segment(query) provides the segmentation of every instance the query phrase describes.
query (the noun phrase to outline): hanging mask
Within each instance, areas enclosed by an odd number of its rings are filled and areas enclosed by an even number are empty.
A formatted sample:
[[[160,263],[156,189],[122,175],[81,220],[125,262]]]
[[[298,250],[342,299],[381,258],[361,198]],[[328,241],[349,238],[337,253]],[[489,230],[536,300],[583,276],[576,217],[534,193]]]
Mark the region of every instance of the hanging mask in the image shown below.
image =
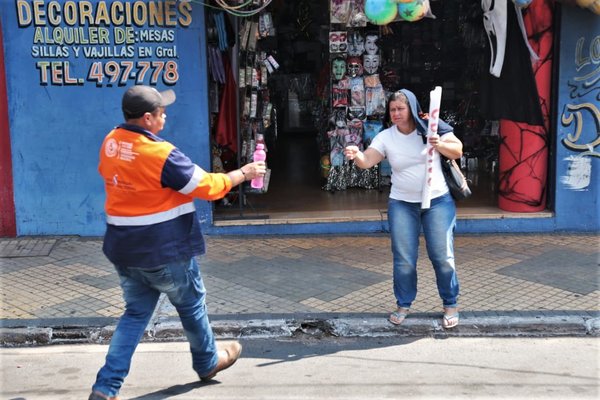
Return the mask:
[[[379,68],[380,58],[380,56],[376,54],[370,55],[371,54],[367,54],[363,56],[363,64],[364,70],[367,74],[372,75],[377,73]]]
[[[347,51],[347,31],[333,31],[329,33],[329,49],[330,53],[343,53]]]
[[[346,107],[338,107],[334,109],[332,113],[331,120],[336,128],[346,128],[347,124],[346,115],[347,111]]]
[[[350,92],[351,102],[351,106],[356,107],[365,107],[365,92],[364,81],[362,77],[351,78],[351,87]]]
[[[348,105],[348,90],[338,88],[334,86],[332,88],[332,103],[333,107],[344,107]]]
[[[386,102],[385,94],[383,86],[370,88],[370,87],[365,88],[366,106],[366,110],[367,116],[381,116],[385,114]]]
[[[366,117],[366,112],[365,107],[348,107],[347,119],[350,120],[365,120],[367,116]]]
[[[363,67],[361,59],[357,57],[349,57],[347,61],[347,69],[349,76],[353,77],[362,76],[363,72]]]
[[[365,52],[370,55],[377,54],[379,50],[378,44],[377,44],[379,37],[377,34],[373,33],[368,33],[365,37]]]
[[[346,73],[346,60],[340,57],[333,59],[332,64],[332,74],[334,81],[338,81],[342,79]]]
[[[488,37],[491,53],[489,72],[494,76],[500,77],[505,55],[507,32],[507,0],[482,0],[483,18],[483,23],[485,31]]]
[[[360,56],[364,53],[365,49],[365,38],[358,31],[354,31],[349,34],[348,39],[348,56]]]

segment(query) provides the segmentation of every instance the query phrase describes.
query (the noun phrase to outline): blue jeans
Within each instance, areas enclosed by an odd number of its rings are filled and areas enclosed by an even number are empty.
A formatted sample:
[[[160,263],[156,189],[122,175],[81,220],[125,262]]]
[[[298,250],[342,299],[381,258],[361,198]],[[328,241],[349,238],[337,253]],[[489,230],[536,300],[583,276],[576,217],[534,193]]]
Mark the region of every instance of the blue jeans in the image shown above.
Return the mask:
[[[456,223],[456,210],[454,201],[449,193],[431,200],[431,207],[422,211],[420,203],[412,203],[391,199],[388,203],[388,219],[390,228],[393,259],[393,281],[394,293],[398,307],[409,308],[416,297],[417,291],[417,263],[419,244],[419,236],[422,229],[424,235],[428,256],[432,263],[435,273],[438,292],[444,307],[456,307],[459,293],[459,285],[455,267],[453,240],[453,235]]]
[[[117,395],[129,371],[133,354],[152,316],[161,293],[165,293],[177,311],[189,343],[192,356],[192,367],[201,376],[205,376],[215,368],[218,360],[216,344],[212,330],[210,326],[205,303],[206,292],[197,262],[193,258],[165,264],[151,269],[132,268],[116,266],[121,282],[125,304],[125,311],[121,318],[113,335],[106,358],[105,364],[98,373],[93,389],[109,396]]]

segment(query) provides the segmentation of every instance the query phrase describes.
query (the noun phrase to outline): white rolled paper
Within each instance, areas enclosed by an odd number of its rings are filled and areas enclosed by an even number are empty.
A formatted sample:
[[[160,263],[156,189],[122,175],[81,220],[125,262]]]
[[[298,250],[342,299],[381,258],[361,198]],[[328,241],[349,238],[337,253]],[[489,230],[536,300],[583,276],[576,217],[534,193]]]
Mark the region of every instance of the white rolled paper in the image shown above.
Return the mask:
[[[434,90],[430,91],[430,103],[428,117],[428,122],[427,139],[438,132],[438,127],[442,90],[442,86],[436,86]],[[426,209],[430,208],[431,196],[431,184],[433,164],[433,157],[434,149],[427,140],[426,150],[427,152],[425,181],[422,193],[421,208]]]

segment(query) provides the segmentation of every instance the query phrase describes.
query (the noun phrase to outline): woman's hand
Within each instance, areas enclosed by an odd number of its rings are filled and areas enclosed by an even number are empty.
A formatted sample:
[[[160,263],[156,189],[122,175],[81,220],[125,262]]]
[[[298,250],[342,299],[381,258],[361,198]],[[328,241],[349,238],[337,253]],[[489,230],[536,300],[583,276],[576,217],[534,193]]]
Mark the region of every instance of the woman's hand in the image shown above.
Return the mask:
[[[351,145],[344,148],[344,156],[345,156],[347,160],[353,160],[357,157],[360,152],[359,147],[355,145]]]
[[[428,141],[429,143],[434,149],[438,150],[439,147],[442,142],[441,143],[440,136],[437,134],[433,134],[429,136]]]
[[[380,153],[375,150],[371,148],[367,148],[364,152],[360,150],[358,146],[354,145],[349,145],[344,148],[344,156],[347,158],[345,159],[354,161],[355,165],[363,169],[369,168],[382,161],[383,157]]]
[[[453,134],[448,134],[444,135],[444,140],[437,134],[432,134],[428,139],[429,144],[437,151],[441,154],[450,159],[456,159],[462,157],[462,142]]]

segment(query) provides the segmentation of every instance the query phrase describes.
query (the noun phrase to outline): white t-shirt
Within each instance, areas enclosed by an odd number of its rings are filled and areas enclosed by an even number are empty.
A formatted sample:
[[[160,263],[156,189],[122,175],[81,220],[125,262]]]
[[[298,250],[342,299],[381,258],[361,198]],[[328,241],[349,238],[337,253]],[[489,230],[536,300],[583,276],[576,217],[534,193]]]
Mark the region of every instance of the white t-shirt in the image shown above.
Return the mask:
[[[426,167],[426,148],[421,137],[416,130],[407,135],[400,133],[395,125],[376,135],[369,147],[374,149],[387,158],[392,169],[390,198],[407,202],[420,203],[422,199],[422,191],[425,183]],[[433,162],[431,195],[432,199],[447,193],[448,189],[441,169],[439,152],[433,151]],[[442,136],[440,140],[444,140],[455,135],[451,131]]]

